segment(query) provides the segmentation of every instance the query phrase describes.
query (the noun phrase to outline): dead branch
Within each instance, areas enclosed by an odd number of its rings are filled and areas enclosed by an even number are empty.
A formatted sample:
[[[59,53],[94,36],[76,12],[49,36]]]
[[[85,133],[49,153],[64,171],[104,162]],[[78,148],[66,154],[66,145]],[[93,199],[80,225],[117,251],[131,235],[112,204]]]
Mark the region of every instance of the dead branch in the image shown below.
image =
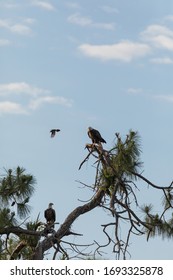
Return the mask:
[[[20,253],[23,248],[27,246],[27,242],[23,240],[22,240],[16,247],[13,251],[10,257],[10,260],[12,260],[16,259],[16,256],[19,256]]]
[[[146,182],[146,183],[154,188],[159,189],[161,190],[166,189],[168,190],[173,189],[172,184],[173,186],[173,181],[171,182],[169,186],[165,186],[165,187],[158,186],[154,184],[146,178],[140,174],[135,172],[132,172],[132,174]]]
[[[81,163],[78,169],[79,170],[80,170],[83,164],[88,160],[90,155],[91,155],[93,151],[91,150],[89,153]]]

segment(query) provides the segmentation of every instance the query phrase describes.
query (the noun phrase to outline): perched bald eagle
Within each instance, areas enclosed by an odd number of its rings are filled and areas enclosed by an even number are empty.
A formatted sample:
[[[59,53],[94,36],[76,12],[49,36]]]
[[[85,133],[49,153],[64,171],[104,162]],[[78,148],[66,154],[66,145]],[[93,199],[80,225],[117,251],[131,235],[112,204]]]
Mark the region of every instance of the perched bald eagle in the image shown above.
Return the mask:
[[[53,228],[54,228],[54,224],[56,219],[56,213],[54,209],[52,208],[53,204],[54,203],[49,203],[48,207],[44,212],[44,216],[46,220],[47,224],[48,225],[52,227]]]
[[[102,143],[106,143],[106,142],[102,137],[99,131],[91,127],[89,127],[88,130],[88,135],[91,139],[93,143],[98,144],[102,142]]]
[[[58,133],[60,131],[60,129],[52,129],[50,130],[51,136],[52,137],[54,137],[57,131]]]

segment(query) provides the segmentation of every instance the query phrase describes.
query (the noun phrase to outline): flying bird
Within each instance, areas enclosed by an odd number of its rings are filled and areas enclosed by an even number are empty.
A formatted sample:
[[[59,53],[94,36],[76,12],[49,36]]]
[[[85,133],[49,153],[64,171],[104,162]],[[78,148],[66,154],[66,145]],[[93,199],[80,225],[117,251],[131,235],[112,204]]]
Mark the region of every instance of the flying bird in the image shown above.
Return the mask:
[[[58,133],[60,131],[60,129],[52,129],[50,130],[51,136],[52,137],[54,137],[57,131]]]
[[[91,139],[94,144],[98,144],[102,142],[102,143],[106,143],[106,142],[102,137],[99,131],[91,127],[88,127],[88,135]]]
[[[52,206],[54,205],[53,203],[49,203],[48,207],[44,212],[44,216],[46,220],[47,224],[48,225],[52,227],[53,228],[54,228],[54,224],[56,219],[56,213]]]

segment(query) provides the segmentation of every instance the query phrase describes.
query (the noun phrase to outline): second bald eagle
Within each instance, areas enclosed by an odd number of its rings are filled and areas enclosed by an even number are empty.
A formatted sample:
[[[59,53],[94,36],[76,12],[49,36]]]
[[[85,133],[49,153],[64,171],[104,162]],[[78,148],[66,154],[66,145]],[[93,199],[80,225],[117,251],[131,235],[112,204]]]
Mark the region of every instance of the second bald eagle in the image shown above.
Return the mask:
[[[54,228],[54,224],[56,219],[56,213],[52,206],[53,206],[53,203],[49,203],[48,207],[44,212],[44,216],[46,220],[47,225],[52,226],[50,227]]]
[[[99,131],[91,127],[88,127],[88,135],[91,139],[93,143],[98,144],[102,142],[102,143],[106,143],[106,142],[102,137]]]

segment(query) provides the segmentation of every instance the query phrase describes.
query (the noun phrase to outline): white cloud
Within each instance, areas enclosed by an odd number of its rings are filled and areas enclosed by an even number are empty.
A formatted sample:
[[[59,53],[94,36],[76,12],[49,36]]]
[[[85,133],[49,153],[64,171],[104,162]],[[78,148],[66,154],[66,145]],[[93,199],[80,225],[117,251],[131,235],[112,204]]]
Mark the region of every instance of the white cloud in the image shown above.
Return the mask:
[[[7,101],[3,101],[5,102],[0,102],[0,115],[1,113],[12,114],[27,114],[27,111],[18,103]]]
[[[6,46],[11,44],[11,42],[9,40],[5,39],[0,39],[0,46]]]
[[[153,38],[152,42],[153,41],[156,47],[158,47],[163,48],[168,50],[173,51],[173,38],[168,37],[163,35],[158,35],[160,36],[155,36],[157,37]]]
[[[173,51],[173,31],[165,26],[159,25],[151,25],[147,27],[145,31],[144,31],[140,34],[142,39],[153,44],[155,48],[161,48]]]
[[[4,20],[0,20],[0,28],[4,28],[8,30],[13,33],[16,33],[20,35],[30,35],[32,32],[31,28],[24,24],[15,23],[15,24],[10,21],[10,20],[2,19]]]
[[[9,21],[8,21],[4,19],[0,19],[0,27],[8,28],[9,26]]]
[[[71,107],[72,105],[72,100],[67,99],[61,96],[43,96],[45,97],[40,97],[32,100],[29,105],[29,108],[34,110],[39,108],[42,105],[47,103],[50,104],[55,104],[62,105],[67,107]]]
[[[66,5],[68,8],[73,9],[79,9],[80,7],[78,3],[74,2],[67,2]]]
[[[127,91],[128,93],[133,94],[138,94],[142,92],[142,89],[140,88],[129,88]]]
[[[31,28],[25,25],[21,24],[13,24],[15,25],[10,26],[10,31],[14,33],[16,33],[20,35],[28,35],[32,33]]]
[[[120,41],[114,44],[104,44],[100,45],[94,44],[82,44],[78,46],[78,50],[82,52],[85,55],[89,57],[96,58],[102,60],[117,60],[125,62],[129,62],[136,58],[144,57],[148,55],[152,55],[156,53],[158,57],[150,59],[150,62],[160,64],[173,64],[173,59],[169,58],[165,53],[163,58],[157,53],[161,50],[163,56],[163,51],[173,51],[173,30],[164,25],[154,24],[148,26],[144,31],[139,34],[139,41],[134,41],[126,40]],[[78,14],[70,16],[69,21],[78,24],[82,26],[93,26],[103,28],[102,24],[95,23],[89,18],[82,17]],[[113,29],[113,25],[107,26],[104,23],[104,28]],[[170,21],[173,17],[169,17]]]
[[[76,24],[82,26],[87,26],[92,25],[92,20],[88,17],[81,16],[77,13],[75,14],[74,14],[68,17],[68,21],[71,23]]]
[[[168,15],[164,17],[164,21],[173,21],[173,15]]]
[[[114,23],[93,23],[92,26],[94,27],[103,29],[108,30],[114,30],[115,28]]]
[[[105,12],[110,14],[111,13],[119,13],[119,10],[115,8],[110,6],[105,5],[100,8]]]
[[[173,59],[172,59],[168,57],[157,57],[159,58],[154,58],[150,60],[152,63],[157,64],[173,64]]]
[[[83,44],[78,47],[81,52],[85,55],[90,57],[97,58],[103,60],[119,60],[125,62],[130,62],[131,60],[136,58],[145,56],[150,53],[150,49],[151,50],[149,46],[145,44],[137,43],[129,41],[123,41],[121,42],[116,44],[108,45],[99,45]]]
[[[172,103],[173,101],[173,95],[156,95],[155,98],[158,99]]]
[[[25,17],[24,22],[28,24],[32,24],[36,22],[37,21],[33,18],[26,18]]]
[[[35,110],[39,109],[42,105],[47,105],[56,104],[61,105],[67,107],[71,107],[73,103],[74,102],[70,99],[66,98],[62,96],[52,96],[50,90],[48,90],[34,86],[24,82],[19,82],[21,83],[16,83],[0,84],[0,98],[4,100],[0,102],[0,113],[21,114],[27,114],[32,111],[30,110]],[[14,102],[15,99],[19,100],[19,97],[16,95],[20,95],[20,103],[16,102]],[[23,102],[25,102],[25,106],[23,108]],[[7,98],[7,100],[3,99]]]
[[[173,31],[166,27],[167,26],[159,25],[151,25],[147,27],[146,30],[141,33],[141,36],[145,39],[151,39],[156,36],[161,35],[169,36],[173,36]]]
[[[112,23],[97,23],[93,21],[90,17],[86,17],[82,16],[78,13],[77,13],[75,14],[74,14],[68,17],[68,21],[73,24],[79,25],[83,27],[87,27],[85,26],[91,27],[104,29],[109,30],[114,30],[114,24]]]
[[[24,82],[15,82],[17,83],[0,84],[0,96],[3,96],[11,94],[27,94],[33,96],[37,96],[41,94],[45,94],[50,93],[50,92],[51,91],[40,88],[34,86]]]
[[[55,10],[55,7],[50,3],[46,1],[33,1],[32,5],[36,6],[43,9],[48,11],[52,11]]]

